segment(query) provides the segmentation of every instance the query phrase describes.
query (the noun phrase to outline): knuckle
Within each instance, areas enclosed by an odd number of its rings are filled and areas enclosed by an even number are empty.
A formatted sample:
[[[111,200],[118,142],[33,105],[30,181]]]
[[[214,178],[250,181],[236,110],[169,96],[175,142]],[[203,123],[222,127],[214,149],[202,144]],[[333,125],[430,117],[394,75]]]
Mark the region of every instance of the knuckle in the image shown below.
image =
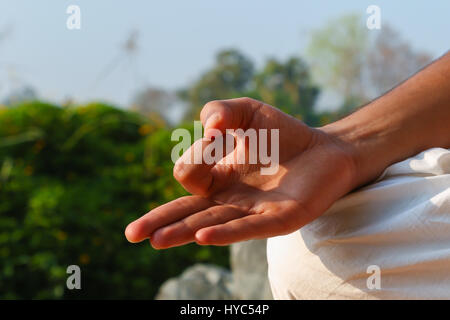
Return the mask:
[[[163,229],[159,229],[156,231],[154,233],[150,238],[150,242],[152,246],[158,249],[166,247],[168,244],[168,240],[167,242],[168,236],[167,231]]]
[[[204,105],[204,109],[207,109],[213,107],[221,106],[223,103],[223,101],[221,100],[212,100],[208,102]]]
[[[255,100],[249,97],[245,97],[247,96],[243,97],[240,98],[242,102],[246,104],[250,104],[255,102]]]
[[[162,228],[159,230],[159,234],[160,240],[164,241],[163,242],[173,237],[174,235],[174,231],[175,231],[173,227],[164,227],[166,228]]]

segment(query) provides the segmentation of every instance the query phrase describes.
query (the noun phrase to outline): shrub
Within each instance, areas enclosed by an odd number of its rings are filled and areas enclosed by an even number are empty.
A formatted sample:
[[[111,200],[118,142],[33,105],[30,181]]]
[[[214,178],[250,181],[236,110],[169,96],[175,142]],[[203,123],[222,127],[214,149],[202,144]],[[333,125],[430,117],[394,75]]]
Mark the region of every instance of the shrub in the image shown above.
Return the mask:
[[[177,275],[194,262],[211,262],[224,266],[228,266],[228,249],[224,247],[202,247],[195,244],[159,251],[152,249],[148,243],[129,244],[122,233],[128,223],[156,206],[186,193],[172,177],[172,163],[170,156],[172,145],[169,129],[134,113],[98,103],[75,107],[60,107],[36,101],[0,111],[0,298],[53,299],[62,298],[79,299],[100,298],[153,298],[160,284],[169,277]],[[80,265],[82,290],[67,290],[66,285],[66,267],[73,264]]]

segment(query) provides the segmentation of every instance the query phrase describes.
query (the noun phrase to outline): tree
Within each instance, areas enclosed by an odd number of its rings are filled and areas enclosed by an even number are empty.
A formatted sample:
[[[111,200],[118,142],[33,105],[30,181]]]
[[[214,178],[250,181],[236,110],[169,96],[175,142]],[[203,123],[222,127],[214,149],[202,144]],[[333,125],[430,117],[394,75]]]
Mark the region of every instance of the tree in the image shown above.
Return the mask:
[[[274,59],[269,59],[261,71],[255,72],[252,61],[237,50],[232,49],[222,51],[218,53],[215,66],[201,76],[199,80],[186,90],[182,91],[180,96],[188,103],[187,119],[197,118],[199,112],[205,103],[212,100],[225,99],[243,96],[248,96],[258,99],[275,106],[290,114],[302,119],[310,124],[315,124],[313,107],[320,89],[312,84],[308,66],[301,58],[291,57],[285,62],[281,62]]]
[[[158,115],[162,116],[166,121],[169,117],[169,114],[177,99],[176,95],[173,93],[162,89],[150,87],[138,92],[135,97],[131,106],[131,109],[138,112],[143,115],[149,117],[157,117]]]
[[[228,247],[205,247],[194,244],[165,251],[154,251],[148,243],[131,246],[122,233],[126,225],[141,213],[186,194],[183,189],[172,176],[173,164],[170,153],[176,142],[171,140],[171,130],[157,125],[139,114],[99,103],[64,107],[33,101],[0,110],[0,299],[152,299],[163,281],[180,274],[185,268],[195,263],[213,263],[228,267]],[[66,285],[68,265],[80,265],[82,272],[82,290],[69,290]]]
[[[432,59],[428,53],[414,50],[409,43],[402,39],[398,33],[391,26],[384,24],[383,28],[376,38],[368,54],[368,69],[373,90],[375,95],[380,95],[406,79],[430,62]]]
[[[317,30],[312,33],[312,38],[307,50],[307,55],[311,61],[312,65],[312,72],[319,82],[333,90],[342,96],[345,100],[362,101],[366,100],[366,96],[364,82],[365,57],[368,44],[368,31],[362,18],[358,15],[350,14],[330,21],[326,26]]]
[[[9,93],[2,103],[9,106],[23,102],[30,101],[34,100],[38,98],[38,96],[34,88],[30,86],[26,85],[24,86],[16,89]]]
[[[288,113],[302,119],[312,125],[314,124],[314,107],[315,101],[320,91],[318,87],[312,84],[308,66],[304,61],[296,57],[291,57],[284,63],[278,61],[274,59],[270,59],[266,64],[262,71],[255,75],[254,82],[255,94],[248,94],[254,97],[275,106]]]
[[[337,114],[341,116],[347,114],[365,102],[382,94],[410,76],[431,61],[431,57],[425,52],[414,50],[410,44],[402,39],[392,27],[385,23],[380,31],[369,33],[362,18],[358,15],[346,15],[340,18],[332,20],[324,27],[313,32],[311,40],[307,50],[307,55],[310,59],[312,64],[312,72],[315,79],[327,88],[332,90],[342,97],[343,101]]]
[[[216,57],[216,63],[211,69],[205,72],[195,84],[186,90],[180,91],[180,97],[184,100],[188,102],[188,109],[186,115],[186,119],[191,119],[196,118],[203,105],[207,102],[213,100],[230,98],[236,96],[238,92],[243,92],[248,86],[249,82],[252,78],[254,69],[253,64],[247,57],[237,50],[233,49],[220,51]]]

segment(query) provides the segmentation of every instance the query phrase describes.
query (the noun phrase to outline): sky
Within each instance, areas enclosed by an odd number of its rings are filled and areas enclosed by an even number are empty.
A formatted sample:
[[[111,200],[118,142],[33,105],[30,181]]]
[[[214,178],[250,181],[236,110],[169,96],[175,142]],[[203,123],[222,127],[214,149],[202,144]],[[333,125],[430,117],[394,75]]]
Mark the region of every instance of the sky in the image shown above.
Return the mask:
[[[366,17],[366,7],[375,4],[381,8],[381,23],[388,22],[415,48],[427,51],[435,58],[449,50],[448,36],[450,32],[450,1],[368,1],[360,0],[344,1],[232,0],[223,1],[209,0],[122,1],[112,0],[0,0],[0,31],[10,30],[0,43],[0,100],[13,88],[28,85],[36,89],[40,97],[53,102],[59,102],[69,97],[79,102],[103,100],[127,107],[138,88],[147,85],[173,90],[185,87],[213,64],[215,52],[225,48],[238,48],[260,65],[269,57],[284,59],[292,55],[303,55],[312,31],[322,26],[330,19],[349,13],[358,13]],[[68,5],[79,5],[81,12],[81,30],[69,30],[65,23],[69,16],[66,12]],[[132,60],[123,54],[122,45],[133,30],[138,30],[138,48]]]

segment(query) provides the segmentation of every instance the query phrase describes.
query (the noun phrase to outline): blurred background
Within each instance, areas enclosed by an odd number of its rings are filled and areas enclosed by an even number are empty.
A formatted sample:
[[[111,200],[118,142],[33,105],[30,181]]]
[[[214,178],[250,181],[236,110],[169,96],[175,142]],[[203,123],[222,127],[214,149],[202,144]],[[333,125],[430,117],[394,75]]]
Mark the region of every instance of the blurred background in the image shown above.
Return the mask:
[[[275,106],[313,126],[320,126],[340,118],[390,89],[448,50],[445,36],[450,30],[450,1],[412,3],[387,1],[236,1],[132,1],[80,0],[64,1],[0,0],[0,299],[60,299],[121,298],[154,299],[166,279],[178,276],[187,268],[197,264],[218,266],[218,278],[201,281],[228,281],[229,270],[251,262],[244,251],[230,263],[230,248],[192,245],[160,251],[152,249],[148,243],[129,244],[122,233],[128,223],[151,209],[186,193],[172,177],[170,132],[177,127],[191,128],[203,105],[210,100],[249,96]],[[75,264],[82,269],[82,290],[68,290],[66,267]],[[381,8],[381,30],[368,30],[366,8],[373,3]],[[68,5],[78,5],[81,11],[81,29],[69,30],[66,25]],[[226,282],[223,292],[214,297],[228,297]],[[159,298],[170,297],[159,292]]]

